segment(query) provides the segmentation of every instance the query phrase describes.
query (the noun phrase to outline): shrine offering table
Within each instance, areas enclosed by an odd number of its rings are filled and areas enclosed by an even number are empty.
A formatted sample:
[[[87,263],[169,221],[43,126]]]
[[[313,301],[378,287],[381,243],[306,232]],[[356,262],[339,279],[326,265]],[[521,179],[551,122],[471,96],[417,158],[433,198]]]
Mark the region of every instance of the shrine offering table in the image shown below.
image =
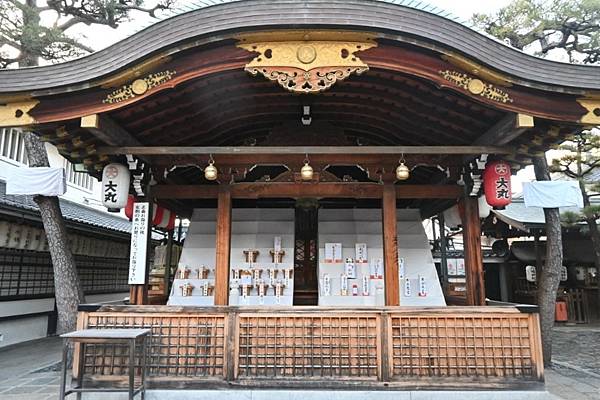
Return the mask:
[[[146,368],[146,340],[152,329],[139,329],[123,327],[118,329],[84,329],[60,335],[64,340],[62,363],[62,368],[59,399],[64,400],[69,394],[77,393],[77,398],[81,399],[81,394],[85,392],[102,392],[106,393],[123,392],[128,392],[128,398],[132,400],[139,392],[143,400],[146,388],[145,384]],[[128,347],[127,359],[128,385],[127,389],[115,388],[83,388],[83,370],[77,374],[77,386],[66,388],[66,375],[69,341],[78,345],[77,358],[77,366],[85,364],[86,346],[110,346],[119,345]],[[140,371],[140,385],[136,388],[134,382],[136,366]],[[142,349],[136,358],[136,348],[139,344]]]
[[[154,388],[232,387],[265,388],[363,388],[371,390],[430,388],[453,389],[529,389],[543,385],[543,367],[538,314],[513,307],[396,307],[368,308],[280,307],[274,308],[139,306],[105,306],[95,311],[81,311],[78,320],[80,328],[108,329],[121,328],[143,328],[152,330],[148,342],[148,376]],[[126,380],[128,358],[123,348],[116,345],[85,346],[84,363],[75,366],[75,377],[84,370],[96,380]]]

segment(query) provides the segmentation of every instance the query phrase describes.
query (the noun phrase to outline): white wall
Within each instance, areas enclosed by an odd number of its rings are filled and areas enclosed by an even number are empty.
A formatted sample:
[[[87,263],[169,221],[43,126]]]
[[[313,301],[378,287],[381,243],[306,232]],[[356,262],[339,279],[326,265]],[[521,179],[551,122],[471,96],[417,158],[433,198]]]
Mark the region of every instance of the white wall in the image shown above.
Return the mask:
[[[14,344],[41,338],[46,337],[49,317],[46,315],[40,315],[0,321],[0,348]],[[12,301],[0,302],[0,317],[6,317],[40,313],[53,311],[54,307],[54,298],[45,298],[41,299],[33,299]],[[128,292],[123,293],[118,293],[86,295],[86,303],[93,304],[120,301],[129,296]]]
[[[0,348],[11,345],[40,338],[46,337],[48,324],[48,316],[43,315],[29,318],[25,318],[13,320],[9,320],[0,322]]]
[[[106,211],[106,208],[103,207],[100,202],[101,198],[101,184],[93,177],[94,182],[92,190],[75,185],[71,183],[67,183],[67,192],[61,197],[99,210]],[[12,169],[24,167],[25,165],[0,155],[0,179],[6,181]],[[56,147],[48,143],[45,143],[51,167],[64,167],[64,158],[58,152]]]

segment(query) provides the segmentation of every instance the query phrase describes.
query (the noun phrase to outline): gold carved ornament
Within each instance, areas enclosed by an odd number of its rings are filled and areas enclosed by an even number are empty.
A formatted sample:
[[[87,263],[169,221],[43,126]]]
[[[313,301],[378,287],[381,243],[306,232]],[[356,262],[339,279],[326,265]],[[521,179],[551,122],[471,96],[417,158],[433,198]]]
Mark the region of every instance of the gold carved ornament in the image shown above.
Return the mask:
[[[254,76],[260,74],[270,80],[274,81],[287,90],[298,93],[317,93],[328,89],[338,81],[345,79],[353,73],[360,75],[369,69],[367,65],[358,58],[354,53],[376,46],[376,42],[334,41],[296,41],[244,43],[237,46],[249,51],[260,54],[245,66],[245,70]]]
[[[36,123],[36,120],[28,113],[40,102],[37,100],[28,100],[24,101],[5,104],[0,104],[0,127],[12,127],[32,125]]]
[[[581,118],[579,122],[583,124],[596,125],[600,124],[600,98],[580,98],[576,100],[584,109],[585,107],[586,112]]]
[[[465,90],[474,95],[478,95],[485,98],[502,103],[512,103],[513,100],[506,91],[502,90],[491,84],[457,71],[445,70],[443,71],[439,71],[439,74],[446,80]]]
[[[112,104],[122,102],[144,94],[149,90],[162,84],[172,79],[176,72],[167,70],[162,72],[151,74],[144,78],[137,79],[130,84],[125,85],[109,94],[102,102],[106,104]]]

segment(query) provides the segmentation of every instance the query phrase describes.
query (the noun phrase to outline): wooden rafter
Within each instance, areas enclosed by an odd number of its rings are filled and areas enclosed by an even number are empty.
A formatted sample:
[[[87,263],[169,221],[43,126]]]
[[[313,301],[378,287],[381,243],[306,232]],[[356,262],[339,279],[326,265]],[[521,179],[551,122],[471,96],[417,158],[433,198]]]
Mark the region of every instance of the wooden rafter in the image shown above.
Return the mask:
[[[511,154],[512,150],[506,147],[485,145],[487,146],[335,146],[243,146],[239,147],[217,146],[204,147],[190,146],[134,146],[112,147],[102,147],[97,151],[101,154],[112,155],[134,154],[139,155],[230,155],[238,155],[242,156],[253,155],[317,155],[372,155],[376,156],[383,155],[422,154],[429,155],[437,155],[442,154],[455,155],[504,154]]]

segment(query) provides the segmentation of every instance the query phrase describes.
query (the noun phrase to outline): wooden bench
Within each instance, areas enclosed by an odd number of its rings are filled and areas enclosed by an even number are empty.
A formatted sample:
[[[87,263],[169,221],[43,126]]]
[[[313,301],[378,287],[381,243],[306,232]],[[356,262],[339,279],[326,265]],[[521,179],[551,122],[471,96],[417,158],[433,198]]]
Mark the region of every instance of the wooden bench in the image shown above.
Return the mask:
[[[146,339],[152,331],[149,329],[134,329],[125,328],[121,329],[88,329],[76,331],[61,335],[64,339],[61,378],[59,399],[64,400],[69,394],[76,393],[79,400],[82,392],[129,392],[129,400],[133,400],[138,393],[141,393],[141,399],[143,400],[145,395],[146,355]],[[83,388],[84,362],[86,344],[129,344],[129,361],[128,365],[129,379],[128,389],[112,388]],[[80,371],[77,377],[77,385],[66,388],[67,362],[69,343],[81,343],[81,348],[79,352],[79,359]],[[141,380],[140,385],[136,389],[134,384],[136,347],[137,344],[141,345],[141,361],[140,365]]]

